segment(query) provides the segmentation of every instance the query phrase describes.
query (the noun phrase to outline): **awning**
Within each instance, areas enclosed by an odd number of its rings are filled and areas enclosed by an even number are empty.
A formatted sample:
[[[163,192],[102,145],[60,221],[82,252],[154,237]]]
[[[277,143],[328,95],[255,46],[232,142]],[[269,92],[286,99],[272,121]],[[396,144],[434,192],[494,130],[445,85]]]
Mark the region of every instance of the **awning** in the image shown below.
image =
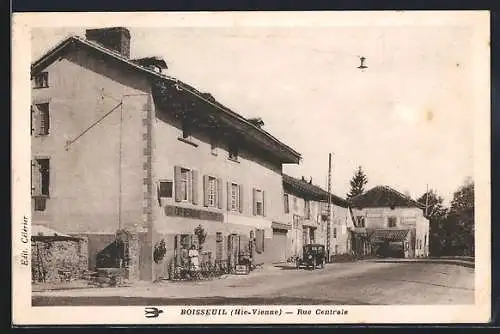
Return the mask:
[[[396,230],[392,229],[388,230],[376,229],[372,234],[370,238],[370,241],[375,243],[380,242],[404,242],[409,232],[409,230],[408,229],[400,230]]]
[[[287,230],[291,230],[291,225],[282,223],[276,222],[273,221],[271,225],[272,229]]]

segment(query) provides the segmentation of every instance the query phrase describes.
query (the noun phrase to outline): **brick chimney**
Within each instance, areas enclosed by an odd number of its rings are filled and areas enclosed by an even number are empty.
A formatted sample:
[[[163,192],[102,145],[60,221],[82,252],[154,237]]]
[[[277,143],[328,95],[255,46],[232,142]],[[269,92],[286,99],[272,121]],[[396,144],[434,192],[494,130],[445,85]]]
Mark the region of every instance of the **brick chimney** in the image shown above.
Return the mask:
[[[117,52],[127,58],[130,58],[130,33],[128,29],[121,27],[111,27],[113,28],[90,29],[86,30],[86,39],[92,41],[96,42],[107,48]]]

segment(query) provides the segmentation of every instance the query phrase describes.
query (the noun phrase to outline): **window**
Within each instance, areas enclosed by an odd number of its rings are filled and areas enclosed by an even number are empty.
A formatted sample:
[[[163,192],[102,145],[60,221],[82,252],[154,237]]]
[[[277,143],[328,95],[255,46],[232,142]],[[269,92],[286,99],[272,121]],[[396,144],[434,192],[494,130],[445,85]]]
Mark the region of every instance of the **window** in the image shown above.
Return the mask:
[[[239,160],[238,159],[238,148],[235,143],[229,143],[228,148],[229,159],[235,161]]]
[[[259,216],[264,216],[265,214],[265,206],[264,195],[264,191],[263,191],[259,189],[254,189],[253,196],[254,194],[254,215]]]
[[[333,238],[337,238],[337,228],[334,228],[333,231]]]
[[[174,194],[176,202],[191,202],[196,205],[198,204],[198,178],[199,172],[195,170],[179,166],[174,166]]]
[[[338,247],[339,249],[338,245],[335,245],[335,254],[338,254],[339,252]]]
[[[230,195],[231,193],[231,199],[230,206],[232,211],[238,211],[239,197],[239,188],[237,184],[233,183],[231,185],[231,190]]]
[[[211,152],[212,155],[217,155],[217,141],[215,137],[214,139],[213,135],[210,140]]]
[[[306,219],[310,219],[311,218],[311,214],[310,201],[306,200],[304,202],[304,214]]]
[[[32,107],[31,112],[31,133],[35,132],[36,135],[49,135],[50,120],[49,107],[49,103],[43,103],[41,104],[36,104]]]
[[[49,196],[50,178],[50,166],[49,159],[45,158],[40,158],[32,161],[32,177],[31,182],[32,186],[32,196],[34,199],[34,211],[44,211],[46,207],[46,200]]]
[[[427,244],[427,235],[425,235],[424,238],[424,250],[426,248]]]
[[[208,206],[215,207],[216,205],[216,183],[217,181],[215,177],[208,176],[208,181],[207,193],[208,201]]]
[[[396,227],[397,218],[393,216],[392,216],[388,218],[388,227]]]
[[[284,194],[284,211],[285,213],[289,213],[289,201],[288,194]]]
[[[297,197],[293,197],[293,203],[294,211],[297,212],[298,208],[298,202]]]
[[[173,182],[170,180],[163,180],[159,182],[159,185],[158,194],[160,198],[171,198],[172,196],[173,191],[172,190],[173,186]]]
[[[33,88],[44,88],[48,87],[48,72],[42,72],[33,76],[34,84]]]
[[[182,168],[181,171],[181,199],[184,201],[188,201],[189,199],[190,178],[190,170],[188,169]]]
[[[189,120],[185,118],[184,118],[182,122],[182,138],[187,139],[191,136],[191,124]]]

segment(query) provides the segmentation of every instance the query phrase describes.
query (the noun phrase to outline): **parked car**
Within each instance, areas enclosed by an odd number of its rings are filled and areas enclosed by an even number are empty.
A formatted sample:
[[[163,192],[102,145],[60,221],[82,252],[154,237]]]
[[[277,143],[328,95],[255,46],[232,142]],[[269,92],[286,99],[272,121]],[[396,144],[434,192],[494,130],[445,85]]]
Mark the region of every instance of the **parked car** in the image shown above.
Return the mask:
[[[309,244],[303,246],[302,258],[297,258],[296,265],[297,269],[302,268],[310,268],[315,269],[319,267],[322,269],[324,266],[326,259],[326,255],[325,246],[321,244]]]

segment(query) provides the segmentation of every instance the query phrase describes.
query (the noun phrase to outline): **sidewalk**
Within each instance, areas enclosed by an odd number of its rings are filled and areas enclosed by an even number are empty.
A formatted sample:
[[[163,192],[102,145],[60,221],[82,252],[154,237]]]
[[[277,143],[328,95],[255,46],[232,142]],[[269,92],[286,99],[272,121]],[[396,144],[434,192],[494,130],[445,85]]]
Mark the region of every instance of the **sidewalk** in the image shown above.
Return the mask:
[[[129,287],[88,288],[65,290],[34,291],[32,296],[67,297],[140,297],[155,298],[159,297],[168,298],[196,298],[229,296],[235,298],[244,298],[259,295],[268,295],[280,290],[308,284],[313,285],[317,282],[324,281],[325,278],[343,280],[352,275],[362,275],[370,270],[394,266],[394,264],[376,263],[339,263],[327,264],[323,270],[296,270],[294,265],[267,266],[256,270],[247,275],[226,275],[218,279],[194,281],[162,281],[157,283],[145,282],[138,282]]]

